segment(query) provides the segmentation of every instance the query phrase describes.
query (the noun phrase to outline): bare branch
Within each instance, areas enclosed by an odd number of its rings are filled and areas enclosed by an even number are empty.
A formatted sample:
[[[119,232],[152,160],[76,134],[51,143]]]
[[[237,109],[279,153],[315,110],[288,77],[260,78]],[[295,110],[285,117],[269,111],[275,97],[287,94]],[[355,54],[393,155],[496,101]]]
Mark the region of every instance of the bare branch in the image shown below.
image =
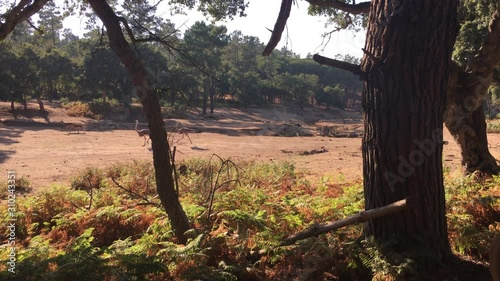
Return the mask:
[[[282,2],[278,18],[276,22],[273,30],[272,35],[267,45],[262,54],[264,56],[269,56],[275,48],[279,42],[287,21],[288,17],[289,17],[293,0],[282,0]]]
[[[119,184],[112,176],[111,179],[115,184],[118,187],[123,190],[132,195],[131,197],[135,197],[140,199],[144,201],[144,202],[136,204],[139,205],[148,205],[159,206],[159,204],[156,204],[149,199],[148,200],[147,195],[142,195],[138,193],[124,187],[120,184]],[[158,197],[156,196],[151,199]]]
[[[381,64],[381,62],[380,58],[377,57],[373,54],[364,48],[362,48],[363,53],[369,58],[371,59],[374,64]]]
[[[33,24],[33,22],[29,19],[28,18],[27,22],[29,26],[41,34],[44,34],[44,31]]]
[[[353,14],[365,14],[369,13],[371,2],[364,2],[356,4],[350,4],[346,3],[336,0],[305,0],[308,2],[312,5],[318,6],[321,7],[328,7],[341,10],[348,13]]]
[[[320,64],[326,65],[344,70],[352,73],[361,77],[363,76],[363,73],[360,66],[346,62],[333,59],[329,58],[316,54],[313,56],[313,60]]]
[[[127,21],[124,17],[118,16],[118,20],[123,24],[128,35],[133,43],[135,44],[136,40],[137,41]]]
[[[105,32],[104,27],[101,27],[99,41],[94,50],[92,51],[91,52],[91,63],[94,58],[96,54],[101,48],[104,41]]]
[[[173,150],[171,150],[171,161],[172,165],[173,173],[174,180],[176,193],[178,197],[180,197],[179,186],[177,169],[175,160],[176,152],[176,146],[173,146]],[[168,136],[167,137],[168,139]]]
[[[87,194],[88,193],[90,198],[89,203],[88,207],[87,205],[87,210],[90,210],[92,206],[93,200],[93,190],[94,188],[92,183],[89,176],[88,178],[87,178],[87,179],[89,183],[89,189],[87,190]]]
[[[232,160],[228,159],[224,160],[218,154],[213,154],[209,161],[210,173],[210,190],[207,200],[206,198],[206,203],[209,203],[208,209],[207,218],[210,219],[213,207],[213,203],[215,196],[216,191],[224,186],[234,182],[240,185],[241,184],[238,178],[239,176],[239,168]],[[223,182],[219,184],[219,179],[222,173],[224,168],[227,168],[227,176],[230,177],[230,170],[231,166],[236,169],[236,179],[230,179]],[[218,158],[220,162],[220,166],[216,175],[215,182],[213,180],[212,161],[214,158]]]
[[[9,11],[6,12],[2,17],[6,20],[0,24],[0,41],[5,39],[14,29],[18,24],[26,20],[39,11],[49,0],[36,0],[30,4],[31,1],[27,0],[21,0],[18,4]]]
[[[367,221],[397,213],[409,208],[407,201],[407,198],[382,207],[364,211],[341,220],[334,222],[326,224],[320,225],[316,224],[311,227],[310,228],[292,235],[283,240],[281,243],[282,246],[291,245],[297,241],[312,237],[341,228],[347,226]]]
[[[175,51],[185,58],[196,68],[201,72],[209,77],[210,77],[221,83],[228,84],[225,82],[218,78],[213,75],[211,70],[205,68],[198,63],[189,55],[180,49],[175,47],[165,39],[176,33],[178,29],[171,33],[163,37],[161,37],[151,31],[142,25],[138,22],[134,22],[138,27],[149,34],[149,37],[141,38],[136,38],[127,20],[123,17],[117,16],[118,21],[122,23],[130,39],[134,45],[137,43],[146,43],[150,42],[159,43],[165,47],[172,54],[173,54],[171,50]]]
[[[190,64],[204,74],[223,84],[228,85],[227,82],[223,81],[214,75],[210,69],[206,69],[205,67],[198,63],[188,54],[184,51],[176,47],[175,47],[164,39],[159,37],[152,33],[149,33],[151,37],[136,39],[135,40],[136,43],[140,43],[153,42],[159,43],[165,47],[173,56],[174,54],[172,50],[180,54],[183,58],[187,59]]]

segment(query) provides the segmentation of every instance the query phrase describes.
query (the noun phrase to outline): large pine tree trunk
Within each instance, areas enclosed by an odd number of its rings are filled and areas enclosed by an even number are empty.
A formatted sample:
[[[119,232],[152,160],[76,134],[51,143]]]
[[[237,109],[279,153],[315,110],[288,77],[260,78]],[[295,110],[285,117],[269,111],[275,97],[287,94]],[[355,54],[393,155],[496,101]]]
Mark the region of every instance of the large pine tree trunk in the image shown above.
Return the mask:
[[[186,243],[186,238],[184,234],[190,227],[188,219],[180,204],[179,199],[174,187],[173,170],[169,154],[169,147],[160,106],[156,95],[150,85],[146,70],[125,39],[120,26],[119,19],[105,0],[89,0],[89,2],[95,12],[103,22],[106,28],[110,43],[110,47],[118,56],[126,68],[131,78],[144,109],[151,135],[156,181],[158,194],[163,206],[166,211],[176,236],[181,243]]]
[[[372,0],[365,50],[365,55],[362,61],[362,69],[366,74],[363,97],[365,132],[363,139],[364,182],[365,206],[367,210],[380,207],[408,197],[409,210],[384,218],[365,223],[365,235],[374,237],[379,242],[395,241],[399,252],[425,249],[426,253],[439,260],[450,254],[445,213],[445,203],[442,170],[442,145],[443,111],[452,51],[457,29],[456,17],[458,0],[440,0],[398,1]]]

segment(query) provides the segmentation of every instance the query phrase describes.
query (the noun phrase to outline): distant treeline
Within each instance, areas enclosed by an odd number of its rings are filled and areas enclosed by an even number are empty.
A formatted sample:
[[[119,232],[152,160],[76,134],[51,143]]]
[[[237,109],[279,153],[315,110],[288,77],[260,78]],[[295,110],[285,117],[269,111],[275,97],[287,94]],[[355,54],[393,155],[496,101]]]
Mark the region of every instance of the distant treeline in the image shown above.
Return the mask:
[[[219,103],[234,103],[246,106],[277,104],[302,106],[308,104],[341,108],[358,106],[362,84],[354,75],[334,68],[319,65],[310,58],[301,59],[297,54],[285,49],[275,51],[269,58],[260,56],[265,45],[256,37],[247,36],[238,31],[228,34],[226,27],[197,22],[181,35],[169,22],[158,24],[154,29],[159,35],[156,41],[135,44],[135,50],[144,62],[151,76],[152,85],[164,105],[189,104],[202,107],[205,113]],[[45,16],[45,30],[36,31],[29,24],[21,24],[9,38],[0,44],[0,100],[24,103],[27,99],[78,100],[113,99],[127,106],[131,104],[136,95],[129,77],[113,52],[109,49],[106,35],[97,28],[90,31],[79,38],[57,21],[57,15]],[[354,63],[359,63],[356,58],[347,55],[336,58]]]

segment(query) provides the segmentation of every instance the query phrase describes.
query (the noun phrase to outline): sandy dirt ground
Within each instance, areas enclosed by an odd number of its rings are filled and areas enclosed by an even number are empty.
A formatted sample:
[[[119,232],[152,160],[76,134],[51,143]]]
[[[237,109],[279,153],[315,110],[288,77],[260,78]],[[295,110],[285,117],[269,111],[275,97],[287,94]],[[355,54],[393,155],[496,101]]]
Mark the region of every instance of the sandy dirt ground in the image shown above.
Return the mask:
[[[235,109],[225,109],[217,110],[213,118],[207,119],[195,118],[166,120],[167,126],[174,127],[184,126],[194,129],[197,133],[189,133],[192,143],[185,137],[176,133],[172,142],[177,148],[177,161],[193,157],[209,158],[214,154],[237,161],[247,161],[251,160],[268,162],[293,161],[298,169],[304,171],[307,177],[318,178],[324,175],[351,180],[361,179],[362,172],[361,137],[341,138],[320,136],[320,128],[325,125],[352,126],[359,128],[361,115],[357,113],[321,109],[289,110],[276,109],[254,109],[242,111]],[[48,105],[49,115],[45,118],[32,117],[27,120],[14,121],[11,115],[7,113],[8,103],[0,103],[0,169],[5,175],[7,170],[15,170],[18,176],[27,176],[36,190],[57,182],[67,184],[74,173],[88,166],[106,167],[118,162],[125,162],[135,160],[152,160],[152,152],[149,144],[143,147],[143,141],[134,130],[133,120],[111,121],[102,122],[66,116],[63,109]],[[449,133],[445,131],[444,138],[450,143],[444,147],[444,165],[454,170],[459,169],[459,150]],[[489,134],[490,149],[496,158],[500,158],[500,134]],[[65,125],[60,122],[82,124],[81,128]],[[276,136],[289,131],[295,137]],[[303,154],[314,150],[327,152],[307,155]],[[146,128],[143,122],[140,128]]]

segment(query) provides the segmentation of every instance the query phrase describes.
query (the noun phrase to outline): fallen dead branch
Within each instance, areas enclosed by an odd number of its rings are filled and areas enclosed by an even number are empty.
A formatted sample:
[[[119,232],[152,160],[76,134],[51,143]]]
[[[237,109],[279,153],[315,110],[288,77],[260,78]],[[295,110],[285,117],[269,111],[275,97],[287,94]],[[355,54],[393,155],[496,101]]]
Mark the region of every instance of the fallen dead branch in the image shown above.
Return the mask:
[[[282,241],[280,245],[283,246],[291,245],[297,241],[305,239],[310,237],[314,237],[324,233],[332,231],[343,227],[355,224],[390,215],[401,211],[409,208],[407,202],[407,198],[382,207],[364,211],[341,220],[333,222],[326,224],[316,224],[311,227],[307,229],[289,236]]]
[[[329,151],[326,148],[322,147],[319,149],[315,149],[301,152],[301,153],[298,154],[301,155],[312,155],[316,154],[325,153]]]

